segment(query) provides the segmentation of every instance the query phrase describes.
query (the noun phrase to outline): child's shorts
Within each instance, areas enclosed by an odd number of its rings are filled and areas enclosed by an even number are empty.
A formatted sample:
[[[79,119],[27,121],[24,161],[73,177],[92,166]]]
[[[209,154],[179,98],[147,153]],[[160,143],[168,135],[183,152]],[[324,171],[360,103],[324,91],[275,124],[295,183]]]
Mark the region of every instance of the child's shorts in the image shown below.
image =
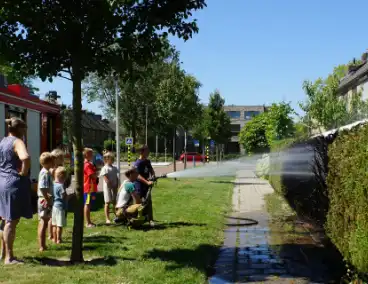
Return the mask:
[[[104,198],[105,203],[112,203],[116,202],[116,194],[115,190],[111,189],[105,189],[103,190]]]
[[[84,193],[84,204],[87,205],[93,205],[96,199],[96,192],[91,192],[93,193]]]
[[[66,225],[66,219],[65,210],[55,207],[53,207],[52,210],[52,225],[54,226],[61,227],[65,227]]]
[[[44,207],[43,202],[44,199],[42,198],[38,198],[38,213],[39,219],[49,219],[51,218],[51,214],[52,210],[50,207]]]

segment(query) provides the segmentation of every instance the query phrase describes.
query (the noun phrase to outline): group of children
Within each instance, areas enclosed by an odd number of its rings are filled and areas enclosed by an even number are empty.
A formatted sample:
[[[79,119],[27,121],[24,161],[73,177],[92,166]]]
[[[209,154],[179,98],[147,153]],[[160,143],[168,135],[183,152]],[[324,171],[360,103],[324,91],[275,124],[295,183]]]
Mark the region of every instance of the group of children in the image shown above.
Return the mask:
[[[38,233],[39,250],[43,252],[46,248],[46,233],[48,227],[49,229],[49,239],[53,240],[56,243],[61,243],[62,239],[62,228],[66,226],[66,216],[67,198],[66,189],[70,184],[70,179],[64,166],[64,154],[62,150],[57,149],[50,152],[45,152],[40,155],[40,163],[42,168],[39,174],[37,194],[38,196],[38,214],[39,218]]]
[[[122,184],[118,195],[119,183],[119,173],[117,169],[114,165],[114,155],[110,152],[104,152],[104,165],[100,172],[99,176],[97,176],[97,169],[93,162],[93,149],[85,148],[83,153],[84,157],[84,211],[86,227],[95,227],[91,220],[91,207],[96,197],[97,187],[100,176],[103,181],[103,191],[105,204],[104,211],[106,220],[106,224],[111,224],[110,215],[110,206],[113,206],[116,219],[122,218],[137,211],[144,198],[144,191],[153,183],[148,180],[147,174],[155,174],[149,160],[144,157],[143,152],[148,156],[148,148],[143,149],[140,158],[136,161],[136,166],[126,171],[125,175],[127,179]],[[51,152],[45,152],[41,154],[39,160],[42,167],[39,173],[37,193],[38,197],[38,216],[39,220],[38,229],[38,242],[40,252],[46,250],[46,232],[49,231],[49,239],[59,245],[62,241],[62,233],[63,229],[66,225],[68,196],[65,190],[71,185],[71,176],[69,176],[64,165],[64,153],[61,149],[56,149]],[[148,207],[151,227],[153,226],[152,205]]]
[[[142,167],[147,163],[142,164],[143,159],[138,159],[137,166],[130,169],[125,173],[126,179],[122,185],[118,196],[119,182],[119,173],[117,169],[114,165],[114,155],[110,152],[105,152],[103,156],[104,160],[104,165],[101,170],[99,175],[97,175],[97,168],[93,162],[93,150],[89,148],[85,148],[83,152],[84,158],[84,214],[87,229],[97,226],[91,220],[91,207],[96,199],[97,189],[99,178],[102,178],[102,185],[105,203],[104,210],[106,220],[106,224],[111,224],[110,213],[110,207],[114,207],[114,214],[117,219],[122,218],[124,215],[134,213],[140,205],[142,201],[142,192],[136,189],[147,187],[151,184],[145,176],[145,172],[154,174],[152,167],[148,159],[148,168]],[[39,174],[38,183],[38,214],[39,218],[38,235],[39,250],[43,252],[46,248],[46,232],[49,231],[49,239],[58,244],[62,242],[62,231],[66,224],[67,206],[68,196],[65,191],[71,185],[71,179],[68,175],[64,166],[64,151],[57,149],[50,153],[46,152],[42,153],[40,157],[40,163],[42,168]],[[153,217],[148,221],[153,225]],[[138,177],[141,177],[141,182],[138,181]],[[142,174],[138,170],[142,168]],[[152,216],[152,212],[148,215]]]

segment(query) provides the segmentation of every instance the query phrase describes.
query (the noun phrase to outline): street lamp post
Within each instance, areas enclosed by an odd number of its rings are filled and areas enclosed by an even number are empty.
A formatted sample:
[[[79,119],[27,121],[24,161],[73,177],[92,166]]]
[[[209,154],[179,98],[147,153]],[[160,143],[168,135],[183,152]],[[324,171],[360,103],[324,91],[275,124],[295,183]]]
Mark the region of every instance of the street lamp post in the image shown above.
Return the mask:
[[[118,82],[116,78],[115,84],[115,88],[116,110],[116,152],[117,166],[119,181],[120,179],[120,142],[119,123],[119,97],[118,86]]]
[[[148,105],[146,105],[145,116],[145,144],[148,145]]]
[[[185,138],[184,143],[184,169],[188,168],[187,167],[187,133],[188,132],[184,131],[184,140]]]

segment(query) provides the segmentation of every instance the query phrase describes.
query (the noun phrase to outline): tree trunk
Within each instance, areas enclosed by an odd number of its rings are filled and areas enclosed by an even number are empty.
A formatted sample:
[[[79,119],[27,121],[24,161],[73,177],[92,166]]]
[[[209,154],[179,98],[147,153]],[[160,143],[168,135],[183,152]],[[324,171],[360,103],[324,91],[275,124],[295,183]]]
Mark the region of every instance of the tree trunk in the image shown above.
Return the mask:
[[[84,226],[83,205],[83,161],[84,163],[83,156],[81,128],[81,114],[82,110],[81,93],[81,86],[82,78],[78,72],[79,68],[73,68],[73,74],[72,78],[73,82],[73,139],[74,161],[75,192],[74,220],[72,238],[71,262],[76,263],[83,262],[83,232]]]

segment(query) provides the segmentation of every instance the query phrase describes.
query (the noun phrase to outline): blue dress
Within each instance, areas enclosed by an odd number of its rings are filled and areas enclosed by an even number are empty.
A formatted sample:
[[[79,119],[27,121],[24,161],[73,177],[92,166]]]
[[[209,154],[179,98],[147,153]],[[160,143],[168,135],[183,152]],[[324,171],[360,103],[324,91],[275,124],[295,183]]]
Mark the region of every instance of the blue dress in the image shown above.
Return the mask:
[[[30,219],[32,218],[31,195],[31,183],[29,177],[19,175],[18,172],[21,162],[14,150],[14,141],[17,139],[11,135],[2,139],[0,143],[0,217],[8,221],[16,220],[22,217]]]

